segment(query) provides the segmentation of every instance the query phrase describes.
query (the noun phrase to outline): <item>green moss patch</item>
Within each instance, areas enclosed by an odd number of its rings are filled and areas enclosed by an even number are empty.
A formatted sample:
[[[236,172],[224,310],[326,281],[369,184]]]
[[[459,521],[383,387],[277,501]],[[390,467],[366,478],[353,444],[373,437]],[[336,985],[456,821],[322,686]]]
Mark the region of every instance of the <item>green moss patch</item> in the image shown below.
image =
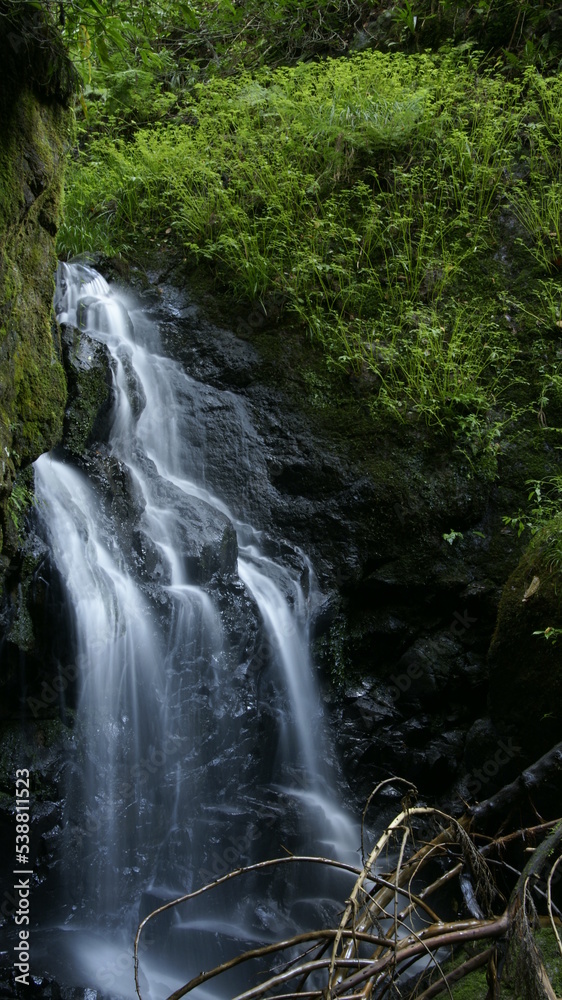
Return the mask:
[[[23,91],[0,127],[0,384],[0,501],[6,503],[16,472],[60,440],[66,396],[66,381],[60,358],[59,336],[52,314],[52,301],[56,263],[54,237],[60,222],[63,160],[69,137],[70,114],[59,106],[44,105],[29,91]]]
[[[540,529],[505,585],[499,607],[497,625],[490,649],[490,712],[497,725],[510,728],[516,742],[536,758],[558,741],[562,722],[562,665],[557,631],[562,629],[562,514],[557,514]]]

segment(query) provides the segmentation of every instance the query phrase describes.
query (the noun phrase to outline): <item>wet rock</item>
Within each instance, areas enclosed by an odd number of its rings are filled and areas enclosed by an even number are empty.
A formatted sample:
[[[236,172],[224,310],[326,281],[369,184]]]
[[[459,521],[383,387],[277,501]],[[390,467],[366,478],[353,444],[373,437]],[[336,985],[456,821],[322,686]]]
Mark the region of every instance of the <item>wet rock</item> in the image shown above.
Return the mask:
[[[119,537],[124,548],[136,554],[139,577],[171,583],[169,564],[170,559],[186,572],[189,580],[194,584],[209,583],[215,574],[226,576],[235,572],[238,551],[235,531],[229,518],[200,498],[186,494],[182,489],[170,483],[159,482],[159,493],[149,498],[144,495],[140,483],[119,460],[102,446],[95,448],[85,455],[82,464],[104,497],[111,523],[119,525]],[[172,552],[164,552],[153,540],[158,538],[157,525],[165,522],[176,538]],[[139,456],[139,470],[146,473],[152,463],[143,456]]]
[[[111,371],[108,358],[104,347],[90,337],[84,331],[68,325],[62,325],[61,332],[64,359],[68,382],[68,397],[64,429],[65,446],[75,455],[80,455],[93,437],[103,440],[107,432],[107,413],[112,381]]]
[[[161,323],[166,350],[182,361],[191,375],[208,383],[198,388],[196,404],[186,388],[182,436],[193,443],[192,461],[215,495],[220,496],[237,516],[264,530],[264,538],[276,534],[309,554],[324,596],[316,606],[316,654],[331,688],[325,696],[333,711],[341,695],[339,685],[354,673],[380,680],[377,690],[367,689],[346,703],[338,722],[338,735],[347,761],[387,758],[397,766],[397,755],[387,749],[404,740],[409,718],[428,709],[448,716],[447,726],[468,725],[481,713],[486,683],[484,660],[505,566],[513,566],[513,541],[504,535],[502,551],[490,544],[494,529],[489,510],[489,486],[471,480],[416,428],[391,429],[376,443],[366,437],[374,432],[362,424],[360,405],[355,401],[349,426],[339,428],[348,415],[310,403],[325,375],[306,372],[307,363],[291,335],[283,344],[269,331],[266,317],[240,335],[208,321],[186,293],[163,284],[152,310]],[[430,768],[435,732],[425,732],[414,769]],[[459,534],[453,546],[442,539],[453,527]],[[384,728],[388,742],[368,743]],[[360,452],[378,456],[366,465]],[[406,752],[399,762],[408,769],[410,761]],[[462,769],[456,753],[450,758]]]
[[[90,988],[69,986],[62,985],[51,977],[39,975],[29,975],[28,984],[23,987],[25,991],[25,997],[31,1000],[109,1000],[108,995]],[[23,996],[21,983],[16,982],[16,972],[12,969],[0,969],[0,996],[6,1000],[16,1000]]]
[[[196,497],[191,497],[167,483],[157,500],[159,510],[156,516],[165,520],[175,539],[173,557],[192,583],[201,585],[210,581],[215,573],[224,576],[235,573],[238,550],[235,531],[229,519],[204,501]],[[146,535],[147,545],[153,544]],[[140,531],[144,528],[141,522]]]
[[[562,612],[560,600],[560,574],[556,554],[560,545],[560,518],[554,518],[538,532],[504,587],[498,611],[497,625],[489,650],[489,708],[491,719],[502,735],[512,736],[515,743],[524,748],[530,762],[548,750],[559,740],[562,721],[562,669],[559,643],[556,630],[562,628]]]
[[[475,721],[466,735],[463,763],[468,773],[479,767],[488,759],[493,756],[498,747],[499,735],[495,727],[489,718],[482,718]]]
[[[395,672],[391,678],[400,696],[409,701],[429,701],[450,685],[455,676],[462,672],[462,663],[463,651],[460,643],[450,636],[441,634],[431,638],[419,638],[398,661]]]
[[[61,93],[47,83],[37,84],[46,51],[50,51],[50,79],[61,81],[61,67],[66,61],[41,12],[22,7],[14,11],[9,31],[3,31],[0,40],[0,181],[2,266],[0,276],[0,550],[8,558],[12,557],[18,542],[9,535],[10,514],[9,499],[15,475],[61,439],[66,393],[65,375],[60,358],[60,334],[53,320],[52,302],[56,264],[55,238],[60,219],[64,152],[68,143],[71,114]],[[28,62],[24,71],[11,40],[15,38],[23,44]],[[0,585],[6,564],[0,563]]]
[[[0,717],[9,719],[30,713],[32,717],[51,716],[58,711],[60,701],[59,684],[67,686],[68,682],[61,681],[53,670],[53,664],[45,661],[44,642],[62,656],[61,663],[68,662],[63,651],[64,643],[51,643],[57,628],[55,605],[58,599],[54,588],[48,596],[44,582],[49,553],[46,543],[30,532],[20,548],[5,582],[4,596],[0,606],[0,657],[3,665],[0,674]]]

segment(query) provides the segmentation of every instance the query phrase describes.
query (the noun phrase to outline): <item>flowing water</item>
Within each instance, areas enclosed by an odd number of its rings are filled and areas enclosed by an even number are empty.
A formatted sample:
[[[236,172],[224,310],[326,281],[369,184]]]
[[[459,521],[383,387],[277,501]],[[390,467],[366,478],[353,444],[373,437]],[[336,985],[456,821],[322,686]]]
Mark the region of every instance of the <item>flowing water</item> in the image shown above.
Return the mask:
[[[303,552],[244,522],[244,497],[233,511],[208,486],[206,468],[209,457],[201,406],[227,405],[239,446],[222,454],[223,465],[247,461],[244,442],[249,420],[241,399],[200,383],[162,353],[157,326],[149,314],[123,301],[89,265],[77,263],[59,266],[55,304],[60,322],[80,328],[91,343],[103,343],[111,359],[113,398],[110,435],[79,466],[66,455],[43,455],[35,464],[38,507],[56,570],[62,581],[74,656],[80,672],[76,727],[76,755],[69,770],[61,915],[84,980],[115,998],[134,996],[130,941],[139,916],[233,868],[290,851],[353,859],[360,840],[355,822],[340,806],[336,789],[339,777],[309,654],[309,624],[319,597],[312,567]],[[336,909],[335,894],[344,899],[348,882],[329,883],[301,869],[293,875],[246,876],[191,907],[183,906],[157,919],[141,960],[142,997],[159,1000],[206,965],[212,966],[250,942],[265,941],[311,926]],[[233,996],[243,979],[214,990],[202,989],[197,996]]]

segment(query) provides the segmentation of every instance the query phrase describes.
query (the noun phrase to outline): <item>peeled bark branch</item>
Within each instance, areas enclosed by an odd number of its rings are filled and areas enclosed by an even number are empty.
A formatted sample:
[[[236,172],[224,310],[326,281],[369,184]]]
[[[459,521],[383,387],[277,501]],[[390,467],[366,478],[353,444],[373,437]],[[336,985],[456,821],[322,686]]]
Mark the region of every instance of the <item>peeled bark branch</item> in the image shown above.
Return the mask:
[[[138,926],[134,942],[134,959],[135,985],[138,998],[142,1000],[138,975],[138,954],[140,938],[143,930],[150,920],[168,910],[214,889],[232,879],[247,873],[276,867],[287,864],[302,862],[325,865],[349,872],[356,875],[360,874],[357,868],[331,859],[313,856],[292,856],[273,859],[242,868],[236,869],[212,882],[205,885],[199,889],[170,901],[148,914]]]
[[[489,961],[489,981],[494,994],[498,983],[494,945],[466,959],[452,971],[441,970],[435,955],[442,948],[462,948],[467,942],[505,940],[517,988],[530,1000],[556,1000],[533,934],[536,915],[531,895],[540,877],[547,880],[547,908],[561,952],[562,942],[555,923],[552,885],[562,843],[562,820],[546,822],[491,838],[478,849],[470,829],[495,817],[501,809],[514,804],[547,777],[562,775],[562,743],[489,800],[474,807],[459,820],[435,809],[402,803],[402,810],[379,836],[361,869],[322,857],[290,855],[235,870],[190,893],[173,900],[149,914],[139,926],[135,940],[135,979],[139,1000],[138,951],[141,932],[149,921],[167,910],[191,900],[249,872],[265,871],[296,863],[318,864],[349,872],[355,879],[338,926],[307,932],[273,943],[263,944],[198,975],[172,993],[167,1000],[180,1000],[194,989],[250,960],[291,952],[289,962],[264,982],[242,992],[234,1000],[265,1000],[266,996],[280,1000],[301,997],[313,1000],[381,1000],[404,979],[407,968],[425,956],[436,966],[440,978],[428,984],[429,968],[422,972],[415,991],[419,1000],[429,1000]],[[481,906],[489,913],[486,919],[478,916],[478,904],[470,902],[476,918],[447,921],[439,917],[439,902],[430,907],[426,901],[445,886],[460,878],[469,879]],[[442,825],[432,840],[416,850],[412,822],[418,817],[430,817]],[[484,858],[497,850],[493,871],[502,872],[502,892],[510,885],[508,906],[500,914],[491,910],[501,895]],[[445,870],[414,895],[411,883],[425,877],[426,866],[435,861]],[[394,871],[383,874],[378,869],[383,852],[390,846],[399,853]],[[525,844],[544,835],[525,864]],[[507,845],[521,857],[502,860],[502,851]],[[320,978],[318,988],[305,988],[312,973]],[[420,926],[421,916],[432,923]]]
[[[562,742],[560,742],[531,766],[525,770],[511,783],[505,786],[490,798],[472,807],[468,812],[477,826],[484,826],[490,819],[504,818],[517,806],[548,780],[553,777],[562,789]]]
[[[443,978],[429,987],[417,997],[417,1000],[429,1000],[477,969],[487,964],[490,959],[493,955],[495,950],[495,945],[489,948],[468,959]]]

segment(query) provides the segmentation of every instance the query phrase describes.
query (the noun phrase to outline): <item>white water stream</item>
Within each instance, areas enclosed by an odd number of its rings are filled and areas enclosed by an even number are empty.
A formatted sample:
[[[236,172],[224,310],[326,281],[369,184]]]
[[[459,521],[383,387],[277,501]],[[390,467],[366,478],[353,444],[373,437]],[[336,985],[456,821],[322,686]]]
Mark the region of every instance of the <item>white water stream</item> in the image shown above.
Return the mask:
[[[74,931],[72,949],[81,954],[83,977],[112,997],[134,996],[129,933],[141,914],[231,868],[283,852],[284,837],[291,849],[352,859],[360,843],[356,824],[340,805],[334,787],[334,757],[309,656],[308,622],[316,593],[313,569],[297,548],[289,562],[265,553],[263,535],[239,518],[205,485],[204,429],[185,421],[186,408],[196,412],[201,385],[160,352],[158,328],[143,311],[128,308],[93,269],[83,264],[60,265],[55,303],[60,321],[78,327],[106,347],[112,362],[114,397],[109,443],[90,459],[90,476],[66,459],[44,454],[35,464],[38,504],[55,565],[64,585],[80,678],[77,714],[77,754],[70,783],[66,821],[68,915],[64,928]],[[309,882],[287,902],[283,886],[264,903],[268,890],[262,881],[257,887],[244,883],[203,910],[174,912],[141,962],[145,996],[158,1000],[206,965],[219,962],[218,940],[265,940],[295,925],[294,913],[314,895]],[[237,608],[246,606],[264,635],[250,670],[225,633],[221,580],[228,579],[226,592]],[[199,997],[222,995],[201,989]]]

